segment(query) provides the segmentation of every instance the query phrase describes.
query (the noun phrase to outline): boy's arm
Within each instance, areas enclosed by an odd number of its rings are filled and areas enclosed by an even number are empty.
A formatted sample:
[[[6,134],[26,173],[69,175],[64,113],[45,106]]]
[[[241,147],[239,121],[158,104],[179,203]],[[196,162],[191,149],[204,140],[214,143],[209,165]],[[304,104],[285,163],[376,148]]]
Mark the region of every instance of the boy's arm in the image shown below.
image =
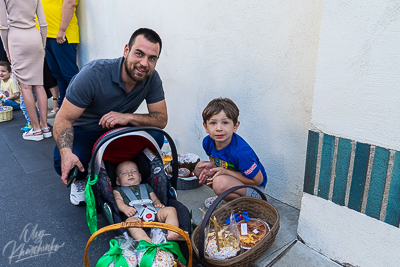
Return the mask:
[[[241,173],[242,172],[229,170],[221,167],[217,167],[210,170],[216,172],[214,176],[213,175],[213,179],[219,175],[228,175],[233,177],[245,184],[252,185],[260,185],[263,181],[263,176],[260,169],[260,171],[257,174],[253,179],[248,178],[242,175]]]
[[[18,99],[19,99],[20,93],[19,92],[15,92],[17,93],[13,93],[10,97],[9,95],[8,100],[13,100],[14,101]]]
[[[151,201],[152,199],[152,202],[153,206],[157,208],[161,208],[164,207],[164,206],[158,198],[154,192],[152,192],[149,194]]]
[[[137,213],[136,209],[132,207],[125,204],[121,195],[118,191],[114,190],[113,189],[113,194],[117,205],[119,210],[124,213],[127,217],[131,217]]]

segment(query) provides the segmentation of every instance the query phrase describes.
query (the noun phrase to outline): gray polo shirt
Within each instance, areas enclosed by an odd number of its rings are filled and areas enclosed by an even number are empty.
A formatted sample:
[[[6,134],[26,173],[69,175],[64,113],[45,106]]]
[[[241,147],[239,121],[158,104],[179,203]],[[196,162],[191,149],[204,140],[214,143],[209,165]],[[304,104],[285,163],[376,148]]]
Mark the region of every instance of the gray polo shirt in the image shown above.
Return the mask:
[[[137,83],[133,90],[127,95],[125,86],[121,79],[121,65],[123,61],[123,57],[115,59],[107,59],[95,60],[85,65],[76,76],[73,77],[67,89],[66,98],[74,105],[85,109],[82,115],[77,119],[73,125],[83,130],[91,130],[93,131],[104,130],[98,123],[102,116],[110,111],[114,111],[122,113],[134,113],[145,99],[147,104],[155,103],[164,100],[164,93],[161,80],[158,74],[155,70],[149,78],[143,82]]]

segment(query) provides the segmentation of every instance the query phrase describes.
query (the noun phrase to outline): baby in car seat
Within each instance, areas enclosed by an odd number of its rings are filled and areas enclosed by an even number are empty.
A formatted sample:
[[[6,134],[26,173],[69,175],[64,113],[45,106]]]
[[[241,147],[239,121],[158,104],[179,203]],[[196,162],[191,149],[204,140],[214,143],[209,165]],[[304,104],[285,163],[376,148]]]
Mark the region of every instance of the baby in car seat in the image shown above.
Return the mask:
[[[165,207],[160,201],[149,184],[141,184],[141,175],[136,164],[130,161],[124,161],[117,166],[116,173],[116,182],[118,186],[114,188],[113,193],[118,209],[128,217],[126,222],[141,221],[139,220],[152,221],[156,220],[160,222],[166,223],[174,226],[179,227],[179,223],[176,211],[174,207]],[[143,240],[151,242],[150,238],[142,228],[129,228],[129,232],[133,239],[138,240]],[[184,238],[177,233],[168,230],[167,239],[170,240],[184,240]]]

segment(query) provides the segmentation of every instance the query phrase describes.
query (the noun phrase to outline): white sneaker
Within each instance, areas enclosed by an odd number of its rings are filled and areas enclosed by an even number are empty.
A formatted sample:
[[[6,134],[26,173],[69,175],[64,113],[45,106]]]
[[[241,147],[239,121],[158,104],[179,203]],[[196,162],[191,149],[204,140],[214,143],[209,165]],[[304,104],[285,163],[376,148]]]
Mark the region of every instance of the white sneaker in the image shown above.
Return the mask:
[[[56,115],[59,110],[59,108],[57,108],[55,109],[50,111],[47,115],[48,118],[55,118]]]
[[[86,185],[86,180],[76,180],[74,184],[73,182],[71,185],[70,198],[70,202],[74,205],[78,206],[79,205],[84,205],[85,203],[85,195],[84,193]]]

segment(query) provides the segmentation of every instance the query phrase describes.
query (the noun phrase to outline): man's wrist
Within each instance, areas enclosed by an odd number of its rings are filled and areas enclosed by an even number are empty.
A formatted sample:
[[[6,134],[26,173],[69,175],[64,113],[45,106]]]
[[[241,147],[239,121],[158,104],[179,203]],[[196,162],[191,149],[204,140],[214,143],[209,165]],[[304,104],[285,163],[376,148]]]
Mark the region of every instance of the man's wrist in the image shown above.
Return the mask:
[[[60,155],[62,157],[64,157],[70,154],[72,154],[72,149],[67,147],[63,147],[65,148],[59,149]]]

